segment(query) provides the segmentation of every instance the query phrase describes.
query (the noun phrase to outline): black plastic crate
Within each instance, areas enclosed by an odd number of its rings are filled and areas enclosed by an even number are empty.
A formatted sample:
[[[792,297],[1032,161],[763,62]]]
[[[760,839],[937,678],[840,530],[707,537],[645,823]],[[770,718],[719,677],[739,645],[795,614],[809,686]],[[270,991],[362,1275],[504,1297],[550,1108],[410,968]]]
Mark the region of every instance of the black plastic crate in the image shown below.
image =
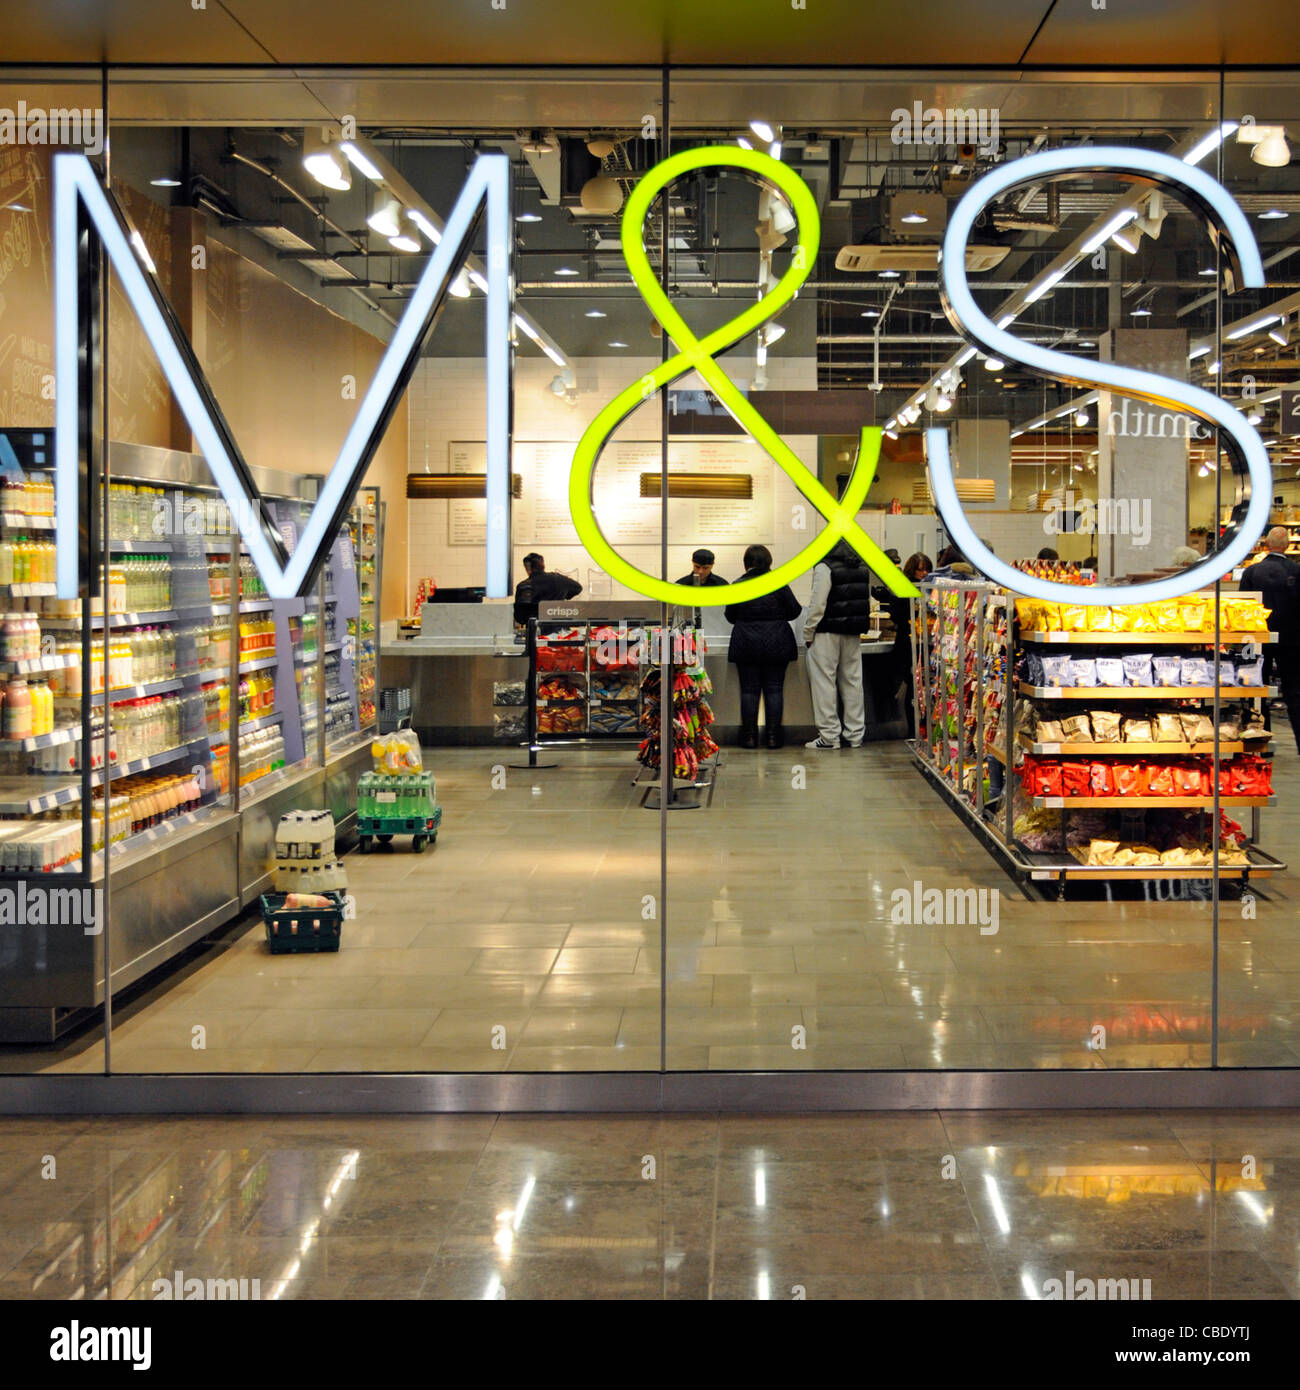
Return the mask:
[[[346,896],[340,890],[330,890],[319,895],[331,900],[331,907],[285,908],[284,903],[288,895],[280,893],[265,893],[260,898],[268,946],[272,954],[339,951]]]

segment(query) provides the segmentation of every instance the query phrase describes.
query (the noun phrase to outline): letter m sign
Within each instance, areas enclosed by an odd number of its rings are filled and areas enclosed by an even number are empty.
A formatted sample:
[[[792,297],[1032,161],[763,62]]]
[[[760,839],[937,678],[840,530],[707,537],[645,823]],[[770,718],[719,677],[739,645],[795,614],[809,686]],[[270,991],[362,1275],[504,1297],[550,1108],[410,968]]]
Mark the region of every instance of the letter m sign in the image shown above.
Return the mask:
[[[508,157],[480,154],[470,171],[436,249],[419,279],[291,555],[280,535],[176,315],[134,249],[131,227],[111,191],[103,186],[85,155],[59,154],[53,160],[56,415],[55,425],[57,585],[59,597],[77,598],[81,579],[82,461],[90,459],[94,330],[89,288],[101,247],[114,269],[216,483],[237,517],[257,519],[244,525],[242,537],[271,597],[287,598],[308,593],[417,364],[421,349],[440,316],[453,278],[471,248],[486,209],[488,270],[486,299],[487,593],[498,598],[510,594],[510,447],[513,361],[510,337],[512,314],[510,183]]]

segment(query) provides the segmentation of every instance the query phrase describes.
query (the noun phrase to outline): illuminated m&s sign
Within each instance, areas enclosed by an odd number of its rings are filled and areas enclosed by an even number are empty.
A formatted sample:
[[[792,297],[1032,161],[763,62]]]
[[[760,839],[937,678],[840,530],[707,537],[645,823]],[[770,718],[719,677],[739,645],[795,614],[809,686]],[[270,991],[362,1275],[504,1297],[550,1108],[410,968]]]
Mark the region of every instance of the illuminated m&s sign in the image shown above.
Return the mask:
[[[82,388],[79,364],[88,361],[88,336],[82,325],[80,265],[99,237],[221,492],[236,513],[261,519],[242,536],[271,597],[305,594],[324,560],[441,310],[452,281],[486,211],[488,257],[486,346],[487,594],[498,598],[510,593],[510,431],[512,387],[509,165],[505,155],[479,155],[446,224],[442,239],[419,280],[291,556],[277,531],[184,332],[154,279],[136,256],[127,222],[83,155],[56,155],[54,162],[54,239],[56,338],[56,532],[59,596],[77,597]],[[953,539],[977,568],[998,584],[1051,601],[1104,605],[1151,601],[1195,591],[1244,560],[1268,521],[1273,474],[1262,440],[1236,409],[1209,392],[1165,376],[1111,363],[1086,361],[1023,341],[992,322],[976,305],[966,278],[965,249],[976,219],[991,200],[1018,185],[1059,181],[1090,172],[1167,190],[1198,208],[1232,264],[1234,288],[1260,288],[1266,284],[1260,254],[1246,217],[1221,183],[1183,159],[1135,148],[1080,147],[1033,154],[993,169],[976,182],[956,206],[946,232],[939,265],[943,304],[951,321],[979,353],[1023,364],[1049,378],[1189,413],[1218,431],[1240,482],[1240,497],[1217,553],[1168,578],[1125,587],[1060,585],[1021,574],[981,544],[957,498],[946,429],[925,431],[931,489],[940,516]],[[657,291],[640,248],[642,204],[684,168],[735,167],[784,191],[800,221],[800,245],[817,245],[816,202],[795,172],[764,155],[729,146],[690,151],[644,176],[646,198],[629,198],[622,227],[625,253],[644,295]],[[661,601],[707,606],[737,601],[737,589],[668,585],[621,561],[600,532],[591,507],[591,479],[601,444],[588,433],[578,448],[570,502],[579,536],[593,557],[629,588]],[[790,563],[744,585],[746,599],[790,581]],[[899,572],[881,574],[896,594],[916,592]],[[737,327],[754,331],[779,305],[769,305]],[[857,547],[867,545],[846,517],[834,521]],[[782,466],[786,446],[754,434]],[[695,368],[685,351],[681,365],[651,390]],[[862,488],[851,483],[842,505],[860,505]],[[619,418],[635,407],[634,393],[619,396]],[[880,430],[863,430],[864,440],[878,454]],[[608,406],[598,419],[607,434],[614,426]]]

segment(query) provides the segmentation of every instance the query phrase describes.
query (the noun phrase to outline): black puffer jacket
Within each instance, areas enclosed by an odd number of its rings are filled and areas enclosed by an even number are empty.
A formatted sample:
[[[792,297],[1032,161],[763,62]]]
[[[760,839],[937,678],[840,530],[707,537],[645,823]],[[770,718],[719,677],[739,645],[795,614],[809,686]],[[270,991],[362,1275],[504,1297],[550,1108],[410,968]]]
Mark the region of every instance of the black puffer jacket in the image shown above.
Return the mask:
[[[729,662],[751,665],[790,663],[797,659],[797,644],[791,624],[803,608],[787,585],[774,592],[750,601],[727,605],[723,616],[734,625],[730,640]],[[739,583],[771,571],[747,571]]]

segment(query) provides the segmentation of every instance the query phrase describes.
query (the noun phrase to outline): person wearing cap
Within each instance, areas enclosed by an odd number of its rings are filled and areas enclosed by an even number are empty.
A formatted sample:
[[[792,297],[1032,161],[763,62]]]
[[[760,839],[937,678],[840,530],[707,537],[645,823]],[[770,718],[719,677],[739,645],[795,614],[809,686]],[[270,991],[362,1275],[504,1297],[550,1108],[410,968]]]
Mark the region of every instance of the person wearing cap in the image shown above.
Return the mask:
[[[723,586],[728,582],[713,573],[715,554],[706,548],[699,548],[692,553],[692,571],[675,582],[680,585],[702,587]],[[699,607],[694,607],[692,622],[697,627],[701,625],[702,615]]]

